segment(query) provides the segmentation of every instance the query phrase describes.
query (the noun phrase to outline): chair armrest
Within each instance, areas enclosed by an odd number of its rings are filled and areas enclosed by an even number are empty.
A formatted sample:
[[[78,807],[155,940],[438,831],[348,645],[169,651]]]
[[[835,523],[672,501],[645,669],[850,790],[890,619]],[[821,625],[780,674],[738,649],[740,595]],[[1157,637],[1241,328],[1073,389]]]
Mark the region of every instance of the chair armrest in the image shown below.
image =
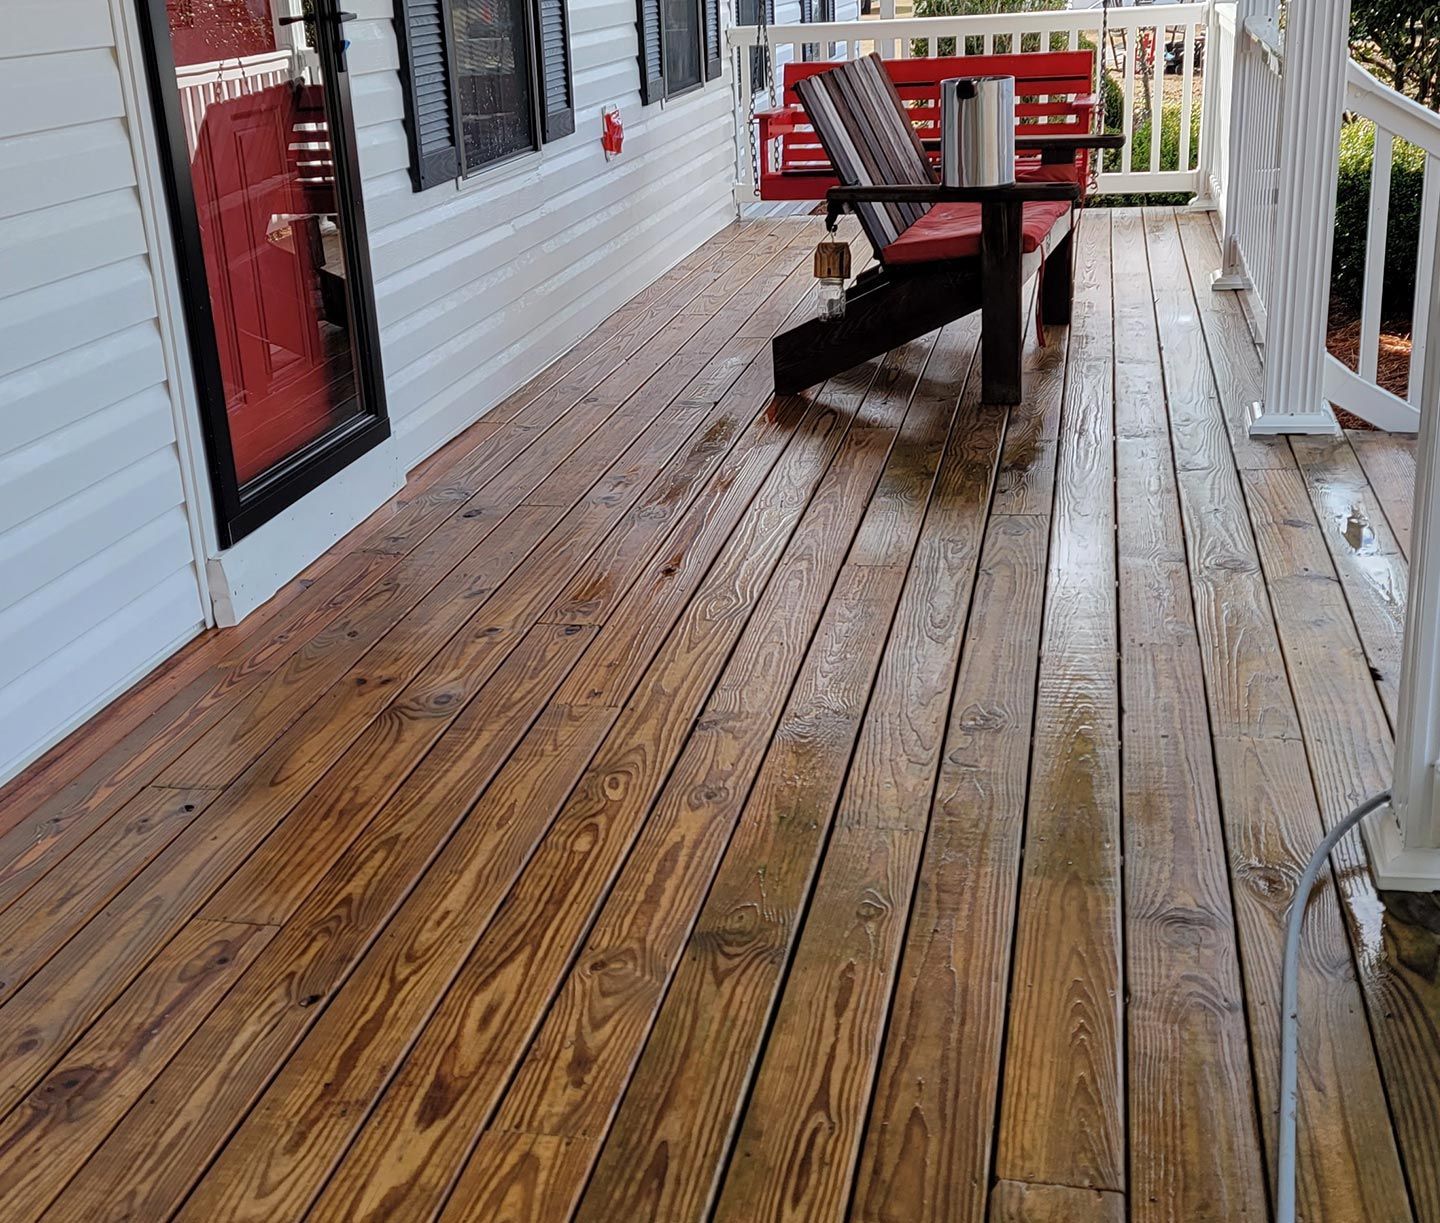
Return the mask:
[[[934,184],[851,186],[831,187],[827,193],[827,203],[840,209],[859,203],[945,203],[949,202],[980,203],[1071,201],[1079,198],[1079,185],[1069,182],[1018,182],[1013,184],[988,187],[956,187]]]
[[[1016,150],[1063,151],[1077,151],[1083,149],[1123,149],[1126,137],[1118,132],[1097,134],[1016,135]]]

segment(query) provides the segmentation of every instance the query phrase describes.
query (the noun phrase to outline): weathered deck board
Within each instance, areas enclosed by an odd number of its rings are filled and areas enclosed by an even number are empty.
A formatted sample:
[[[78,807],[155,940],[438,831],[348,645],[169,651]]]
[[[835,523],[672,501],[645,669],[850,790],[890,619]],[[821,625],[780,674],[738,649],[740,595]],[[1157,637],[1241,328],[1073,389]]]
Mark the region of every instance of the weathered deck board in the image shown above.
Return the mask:
[[[1303,744],[1226,743],[1237,727],[1216,722],[1218,758],[1233,847],[1265,839],[1269,854],[1232,861],[1237,893],[1256,939],[1246,954],[1246,974],[1263,993],[1252,1000],[1252,1045],[1272,1150],[1277,1040],[1273,1015],[1260,1008],[1275,984],[1283,916],[1274,912],[1277,895],[1283,902],[1319,837],[1317,811],[1327,828],[1356,801],[1386,784],[1390,738],[1379,698],[1293,453],[1287,446],[1267,469],[1243,473],[1245,536],[1231,556],[1239,566],[1262,570],[1269,609],[1259,643],[1267,657],[1283,661],[1292,695],[1290,716],[1305,730]],[[1332,856],[1352,948],[1324,939],[1326,900],[1319,905],[1304,948],[1302,991],[1317,1018],[1304,1035],[1314,1048],[1311,1077],[1302,1084],[1301,1109],[1311,1125],[1301,1140],[1300,1190],[1318,1212],[1406,1218],[1411,1204],[1420,1219],[1440,1219],[1436,1133],[1417,1119],[1436,1114],[1437,976],[1433,957],[1416,973],[1411,952],[1382,954],[1376,948],[1436,945],[1440,920],[1431,897],[1407,899],[1399,914],[1387,911],[1370,883],[1356,835],[1351,837]],[[1192,283],[1218,253],[1211,230],[1185,217],[1151,228],[1162,255],[1188,261]],[[1211,348],[1212,369],[1223,368],[1213,338],[1236,327],[1240,306],[1226,293],[1197,297],[1198,314]],[[1373,1043],[1368,1049],[1339,965],[1351,957],[1364,992]],[[1253,383],[1261,370],[1254,348],[1235,347],[1228,351],[1237,375]],[[1399,1136],[1409,1195],[1384,1130]],[[1377,1156],[1357,1165],[1345,1155],[1371,1141]],[[1383,1076],[1391,1096],[1382,1102],[1374,1078]],[[1276,804],[1268,826],[1258,799]]]
[[[0,795],[0,1216],[9,1219],[657,1220],[791,1218],[984,1223],[1265,1218],[1274,1108],[1279,944],[1295,877],[1323,825],[1386,775],[1413,489],[1411,443],[1370,433],[1338,441],[1251,441],[1243,425],[1261,370],[1242,310],[1203,282],[1217,245],[1203,216],[1090,210],[1081,226],[1075,327],[1026,341],[1027,400],[1008,412],[975,404],[972,319],[800,397],[771,401],[768,338],[809,301],[808,250],[820,223],[776,215],[729,227],[414,473],[409,487],[240,629],[203,637]],[[1307,1218],[1440,1221],[1440,901],[1376,895],[1350,842],[1313,898],[1304,949],[1301,1199]]]
[[[1239,961],[1205,692],[1171,444],[1168,434],[1121,437],[1117,444],[1119,627],[1121,640],[1122,772],[1131,1218],[1137,1220],[1200,1219],[1265,1220],[1267,1204],[1249,1064]],[[1172,296],[1174,282],[1153,282],[1142,217],[1127,213],[1116,218],[1113,236],[1115,298],[1131,302]],[[1116,369],[1132,365],[1162,373],[1156,313],[1130,315],[1130,327],[1116,330]],[[1116,399],[1117,422],[1145,414],[1142,404]]]
[[[1125,1191],[1126,1185],[1120,843],[1119,709],[1117,663],[1112,310],[1109,296],[1101,295],[1075,316],[1069,342],[1069,373],[1062,412],[1030,782],[995,1172],[1002,1179]],[[1098,234],[1094,257],[1102,282],[1111,278],[1110,217],[1100,212],[1086,221]]]

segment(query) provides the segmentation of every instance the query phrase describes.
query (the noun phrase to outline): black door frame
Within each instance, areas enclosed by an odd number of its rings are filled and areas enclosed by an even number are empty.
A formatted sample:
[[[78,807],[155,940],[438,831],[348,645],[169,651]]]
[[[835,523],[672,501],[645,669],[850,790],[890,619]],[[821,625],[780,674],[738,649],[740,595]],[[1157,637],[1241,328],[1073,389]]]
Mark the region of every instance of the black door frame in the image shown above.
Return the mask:
[[[236,477],[209,292],[165,0],[137,0],[146,71],[159,131],[160,160],[178,260],[184,316],[199,399],[199,409],[220,545],[228,548],[391,436],[386,404],[370,257],[355,142],[352,99],[340,41],[344,36],[338,0],[316,0],[317,49],[324,81],[345,260],[347,296],[353,319],[358,389],[367,412],[337,427],[242,487]]]

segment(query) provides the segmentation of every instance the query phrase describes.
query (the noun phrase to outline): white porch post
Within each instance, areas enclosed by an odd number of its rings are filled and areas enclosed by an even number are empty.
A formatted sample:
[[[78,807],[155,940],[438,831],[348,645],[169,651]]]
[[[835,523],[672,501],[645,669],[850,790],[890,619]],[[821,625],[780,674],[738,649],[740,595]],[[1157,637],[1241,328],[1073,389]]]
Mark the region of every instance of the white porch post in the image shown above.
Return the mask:
[[[1423,362],[1411,555],[1392,790],[1392,807],[1371,818],[1364,826],[1374,875],[1382,888],[1429,891],[1440,888],[1440,791],[1435,773],[1440,762],[1440,422],[1435,421],[1440,397],[1440,352],[1429,344]],[[1440,317],[1440,242],[1432,240],[1428,308],[1429,327]]]
[[[1264,400],[1251,408],[1253,434],[1336,432],[1337,426],[1322,390],[1333,235],[1332,208],[1336,190],[1339,132],[1348,57],[1349,0],[1307,0],[1288,9],[1282,81],[1280,168],[1276,212],[1273,289],[1267,301]]]

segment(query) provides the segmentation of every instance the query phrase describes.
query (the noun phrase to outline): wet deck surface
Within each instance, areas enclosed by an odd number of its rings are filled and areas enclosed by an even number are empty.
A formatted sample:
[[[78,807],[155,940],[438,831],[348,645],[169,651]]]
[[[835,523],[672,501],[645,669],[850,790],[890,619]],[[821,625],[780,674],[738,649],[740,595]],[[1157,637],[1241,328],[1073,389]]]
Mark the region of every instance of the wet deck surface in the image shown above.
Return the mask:
[[[405,493],[237,630],[211,633],[0,794],[0,1213],[6,1220],[463,1219],[1263,1220],[1269,1213],[1281,931],[1295,878],[1326,824],[1388,780],[1414,469],[1410,442],[1377,434],[1256,442],[1241,427],[1261,370],[1237,302],[1203,287],[1219,257],[1207,218],[1162,211],[1086,214],[1073,326],[1027,352],[1027,402],[1010,412],[977,404],[976,320],[959,323],[795,400],[769,396],[768,338],[807,306],[815,219],[759,218],[716,237],[415,474]],[[1434,897],[1377,895],[1352,837],[1315,897],[1305,948],[1301,1200],[1307,1220],[1440,1220],[1440,909]]]

